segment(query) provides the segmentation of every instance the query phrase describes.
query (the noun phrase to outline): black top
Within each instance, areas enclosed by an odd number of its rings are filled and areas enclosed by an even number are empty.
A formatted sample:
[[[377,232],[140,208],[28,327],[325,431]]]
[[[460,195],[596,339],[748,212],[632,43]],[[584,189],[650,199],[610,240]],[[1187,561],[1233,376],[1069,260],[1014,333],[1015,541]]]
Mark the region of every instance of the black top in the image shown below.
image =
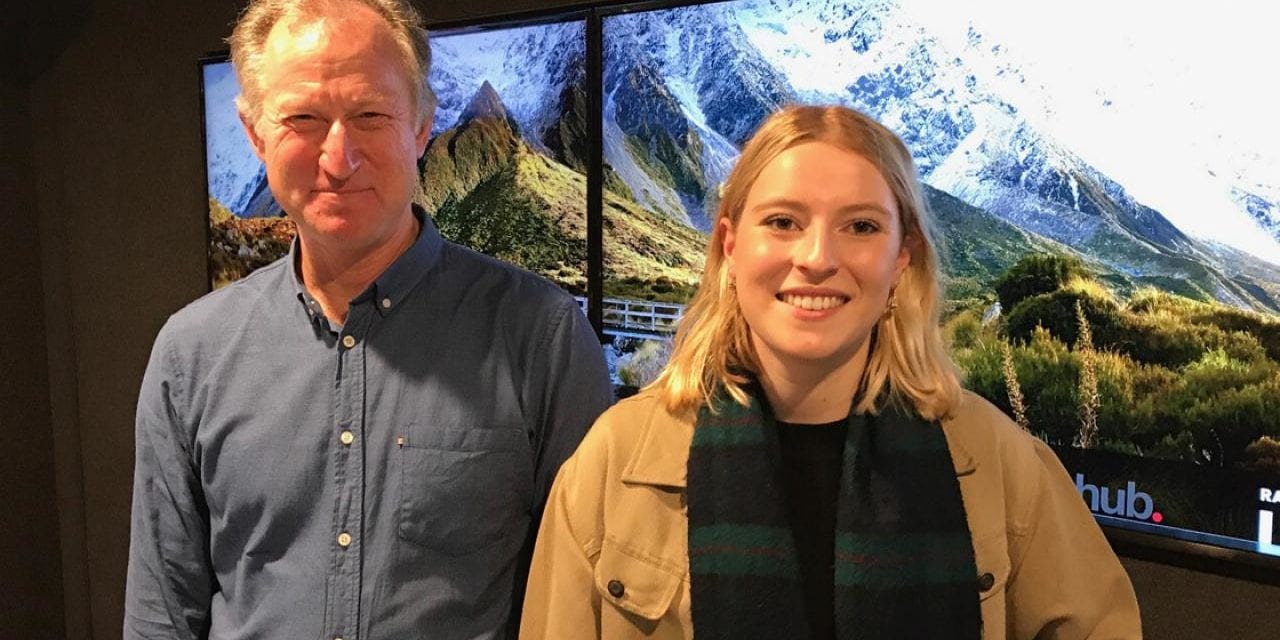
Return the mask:
[[[834,543],[838,496],[842,467],[842,458],[847,429],[846,420],[816,425],[778,422],[784,487],[798,558],[804,596],[814,640],[834,639]]]

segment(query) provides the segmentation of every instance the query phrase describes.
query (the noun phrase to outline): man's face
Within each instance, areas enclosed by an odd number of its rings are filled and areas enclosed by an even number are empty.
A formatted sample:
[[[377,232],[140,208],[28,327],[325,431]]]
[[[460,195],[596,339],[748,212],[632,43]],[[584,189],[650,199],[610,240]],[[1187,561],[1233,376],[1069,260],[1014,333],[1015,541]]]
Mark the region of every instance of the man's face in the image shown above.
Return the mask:
[[[257,122],[244,121],[252,144],[266,168],[270,189],[297,227],[304,244],[342,252],[374,250],[396,240],[412,222],[410,205],[417,181],[416,159],[424,152],[430,129],[430,117],[418,124],[414,98],[390,29],[378,15],[363,6],[350,5],[342,17],[297,20],[286,18],[276,24],[265,42],[261,81],[262,111]]]

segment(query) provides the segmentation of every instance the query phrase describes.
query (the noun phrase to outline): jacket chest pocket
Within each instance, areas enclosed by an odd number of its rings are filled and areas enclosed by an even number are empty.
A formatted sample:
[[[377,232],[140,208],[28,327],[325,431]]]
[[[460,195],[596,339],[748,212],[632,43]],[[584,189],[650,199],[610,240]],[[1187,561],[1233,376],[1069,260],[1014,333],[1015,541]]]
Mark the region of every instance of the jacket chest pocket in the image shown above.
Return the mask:
[[[601,600],[600,627],[601,638],[668,637],[660,631],[673,631],[678,623],[669,615],[673,604],[682,590],[687,589],[682,570],[670,563],[659,558],[654,558],[625,547],[612,539],[606,538],[594,568],[593,582]]]
[[[530,446],[522,429],[449,427],[413,425],[398,441],[401,472],[398,532],[401,539],[448,555],[461,556],[483,549],[509,536],[524,537],[529,524],[533,490],[533,473]]]

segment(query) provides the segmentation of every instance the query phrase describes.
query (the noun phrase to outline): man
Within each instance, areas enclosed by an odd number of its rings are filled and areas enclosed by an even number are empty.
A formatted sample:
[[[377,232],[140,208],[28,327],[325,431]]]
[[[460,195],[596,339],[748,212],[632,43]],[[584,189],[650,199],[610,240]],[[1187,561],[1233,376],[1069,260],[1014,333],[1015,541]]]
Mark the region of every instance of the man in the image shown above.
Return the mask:
[[[430,56],[418,16],[406,0],[253,0],[230,38],[243,93],[238,106],[249,138],[266,167],[272,192],[299,230],[289,256],[175,313],[158,336],[141,390],[125,627],[126,638],[491,638],[514,634],[532,534],[555,472],[611,398],[600,346],[572,298],[537,277],[443,241],[425,212],[410,204],[435,105],[425,80]]]

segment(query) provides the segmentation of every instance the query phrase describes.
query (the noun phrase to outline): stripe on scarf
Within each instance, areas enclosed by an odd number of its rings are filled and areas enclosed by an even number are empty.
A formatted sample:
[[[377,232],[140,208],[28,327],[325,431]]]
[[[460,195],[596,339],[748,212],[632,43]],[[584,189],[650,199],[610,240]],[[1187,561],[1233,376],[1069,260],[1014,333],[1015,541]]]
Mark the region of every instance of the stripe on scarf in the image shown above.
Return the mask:
[[[789,528],[733,524],[714,524],[716,525],[691,526],[689,532],[690,573],[703,574],[774,576],[797,577],[798,565],[790,550],[793,535]]]
[[[974,581],[972,562],[965,551],[969,546],[969,538],[962,532],[918,533],[865,534],[837,534],[835,554],[835,581],[837,585],[846,586],[874,584],[881,588],[917,584],[941,584]]]
[[[763,432],[757,425],[743,425],[719,424],[717,425],[699,425],[695,431],[691,446],[696,447],[719,446],[750,445],[761,444]]]

